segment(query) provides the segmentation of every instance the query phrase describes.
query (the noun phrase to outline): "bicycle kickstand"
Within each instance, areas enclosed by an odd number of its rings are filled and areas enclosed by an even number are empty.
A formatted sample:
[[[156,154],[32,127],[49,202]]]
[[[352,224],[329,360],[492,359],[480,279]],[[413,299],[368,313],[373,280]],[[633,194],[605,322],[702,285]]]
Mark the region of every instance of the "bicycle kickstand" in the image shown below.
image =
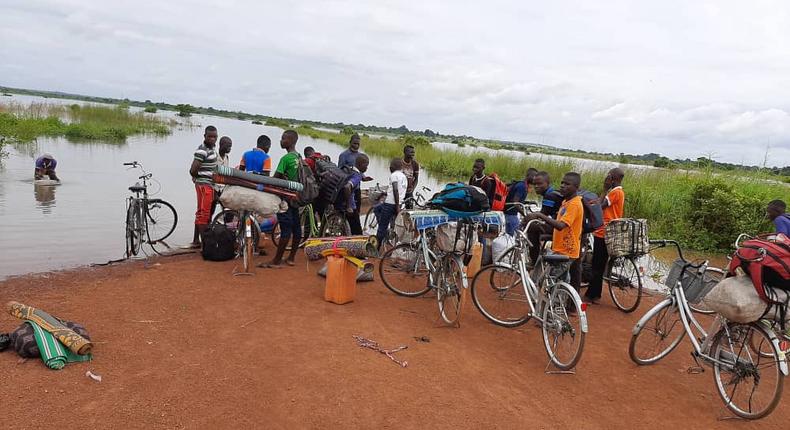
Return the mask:
[[[544,370],[544,374],[566,374],[575,375],[576,371],[575,366],[573,369],[569,370],[561,370],[557,369],[549,370],[552,365],[552,364],[551,360],[549,360],[545,369]]]
[[[698,358],[696,354],[692,352],[691,355],[695,362],[696,366],[692,366],[688,367],[687,372],[689,374],[699,374],[704,373],[705,369],[704,368],[700,363]]]

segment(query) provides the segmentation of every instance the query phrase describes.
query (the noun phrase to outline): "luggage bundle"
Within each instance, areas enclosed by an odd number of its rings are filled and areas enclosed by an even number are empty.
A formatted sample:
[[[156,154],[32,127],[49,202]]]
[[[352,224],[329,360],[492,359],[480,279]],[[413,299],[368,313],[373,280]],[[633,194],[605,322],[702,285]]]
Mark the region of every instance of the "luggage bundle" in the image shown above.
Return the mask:
[[[649,243],[647,231],[647,221],[644,219],[621,218],[612,220],[607,226],[605,232],[605,241],[610,258],[632,255],[637,256],[646,255],[649,251]]]
[[[439,209],[454,217],[461,218],[475,215],[490,210],[488,198],[484,191],[478,187],[458,182],[447,184],[443,190],[435,194],[428,202],[428,206],[435,209]]]
[[[323,202],[328,203],[335,203],[341,191],[348,181],[351,176],[350,172],[337,166],[333,162],[320,159],[316,161],[316,173],[319,186],[318,198]]]
[[[233,259],[235,255],[236,237],[235,233],[223,224],[215,222],[209,225],[205,231],[201,234],[202,244],[201,254],[204,260],[213,261],[225,261]]]
[[[753,322],[763,318],[780,322],[782,329],[787,329],[790,318],[787,307],[790,303],[790,240],[782,234],[772,234],[759,236],[742,242],[733,255],[728,268],[728,278],[718,284],[703,298],[703,302],[710,308],[730,320],[743,323]]]
[[[229,185],[224,188],[219,199],[221,204],[227,209],[252,211],[262,216],[268,216],[285,211],[288,207],[286,202],[276,195],[247,188],[241,186]]]
[[[435,237],[437,246],[441,251],[451,253],[469,253],[473,244],[478,243],[477,233],[472,225],[465,223],[460,223],[457,221],[453,221],[439,225],[436,229],[436,233]]]

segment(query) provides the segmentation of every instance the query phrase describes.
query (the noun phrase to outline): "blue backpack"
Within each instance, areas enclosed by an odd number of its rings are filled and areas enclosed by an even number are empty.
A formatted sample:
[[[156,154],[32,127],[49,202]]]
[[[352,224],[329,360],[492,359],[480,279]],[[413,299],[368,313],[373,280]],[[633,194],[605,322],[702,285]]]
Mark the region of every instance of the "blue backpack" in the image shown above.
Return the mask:
[[[584,218],[582,232],[585,233],[589,233],[593,232],[602,226],[603,226],[603,210],[600,204],[597,200],[598,198],[597,194],[590,191],[580,190],[576,194],[582,197],[582,201],[584,208]]]
[[[443,190],[435,194],[428,202],[429,207],[442,210],[454,217],[459,217],[472,216],[489,210],[490,206],[488,197],[483,190],[477,187],[459,182],[447,184]]]

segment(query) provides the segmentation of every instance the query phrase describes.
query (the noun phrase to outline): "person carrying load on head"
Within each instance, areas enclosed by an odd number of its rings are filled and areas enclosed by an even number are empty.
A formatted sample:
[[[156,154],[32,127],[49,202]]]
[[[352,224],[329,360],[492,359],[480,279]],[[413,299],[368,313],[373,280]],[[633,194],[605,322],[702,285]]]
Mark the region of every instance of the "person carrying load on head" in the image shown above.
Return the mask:
[[[57,161],[54,158],[50,153],[45,153],[35,160],[35,165],[34,176],[35,180],[41,180],[46,176],[52,180],[59,181],[55,171],[57,165]]]
[[[610,170],[604,180],[605,195],[600,200],[600,204],[603,209],[603,225],[593,233],[594,238],[592,262],[592,277],[588,288],[584,296],[585,301],[596,304],[601,297],[603,282],[603,278],[609,256],[605,240],[605,236],[606,226],[614,219],[623,218],[624,214],[624,207],[625,195],[622,186],[622,181],[624,177],[623,169],[615,168]]]
[[[190,175],[195,185],[197,200],[197,208],[195,216],[195,224],[193,240],[189,247],[192,248],[200,248],[201,244],[201,235],[207,228],[210,222],[211,215],[214,198],[214,187],[213,174],[217,166],[217,154],[215,150],[215,146],[218,135],[216,127],[210,125],[205,128],[203,143],[195,150],[192,163],[189,170]]]
[[[515,182],[509,187],[506,199],[507,203],[519,202],[522,203],[526,201],[527,196],[529,189],[529,185],[533,183],[535,175],[539,172],[534,168],[529,168],[526,173],[524,180]],[[514,236],[519,226],[519,211],[517,206],[506,206],[504,211],[506,222],[506,233],[511,236]]]
[[[265,176],[270,176],[271,168],[271,158],[269,154],[271,146],[271,141],[269,137],[265,135],[258,136],[256,147],[244,153],[240,162],[239,169],[245,171],[251,172]]]
[[[777,199],[770,202],[769,203],[766,210],[766,217],[774,223],[776,233],[781,233],[789,237],[790,237],[790,216],[786,212],[786,202]]]
[[[379,248],[387,236],[389,228],[393,220],[397,215],[400,209],[400,205],[404,198],[408,187],[408,180],[406,176],[402,171],[402,160],[397,158],[391,159],[390,168],[391,174],[389,180],[390,188],[390,192],[388,192],[384,202],[374,208],[374,213],[378,221],[377,234],[378,244]]]
[[[563,201],[557,212],[557,218],[554,219],[543,213],[528,214],[528,219],[539,219],[543,221],[554,229],[552,237],[552,253],[568,256],[569,260],[552,266],[552,277],[570,279],[571,275],[570,270],[579,258],[581,249],[581,238],[584,219],[584,208],[581,196],[576,195],[581,183],[581,176],[573,171],[564,175],[561,184],[560,193],[563,197]]]
[[[410,145],[406,145],[403,149],[403,158],[401,162],[402,166],[401,170],[408,180],[408,185],[405,195],[401,195],[401,200],[406,202],[405,209],[413,209],[413,193],[417,186],[419,179],[419,171],[420,167],[418,163],[415,159],[415,154],[416,152],[414,146]]]
[[[469,185],[477,186],[483,190],[488,197],[490,207],[493,203],[496,183],[485,173],[485,161],[482,159],[475,159],[473,166],[473,172],[469,181]]]

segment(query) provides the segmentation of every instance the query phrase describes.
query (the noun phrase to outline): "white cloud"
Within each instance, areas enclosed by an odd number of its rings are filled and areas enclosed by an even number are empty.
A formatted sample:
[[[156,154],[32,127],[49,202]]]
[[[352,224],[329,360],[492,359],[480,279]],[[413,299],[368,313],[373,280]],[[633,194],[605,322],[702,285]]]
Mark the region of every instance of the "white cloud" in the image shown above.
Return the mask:
[[[321,1],[156,1],[0,0],[4,16],[0,34],[0,84],[122,97],[182,102],[301,118],[434,129],[443,132],[535,142],[610,152],[659,152],[674,157],[696,157],[713,151],[721,161],[761,163],[769,144],[772,164],[790,165],[790,57],[786,56],[790,34],[790,4],[778,1],[718,1],[638,3],[622,0],[599,3],[577,1],[545,3],[503,1],[463,2],[433,0],[369,2],[354,0]]]

